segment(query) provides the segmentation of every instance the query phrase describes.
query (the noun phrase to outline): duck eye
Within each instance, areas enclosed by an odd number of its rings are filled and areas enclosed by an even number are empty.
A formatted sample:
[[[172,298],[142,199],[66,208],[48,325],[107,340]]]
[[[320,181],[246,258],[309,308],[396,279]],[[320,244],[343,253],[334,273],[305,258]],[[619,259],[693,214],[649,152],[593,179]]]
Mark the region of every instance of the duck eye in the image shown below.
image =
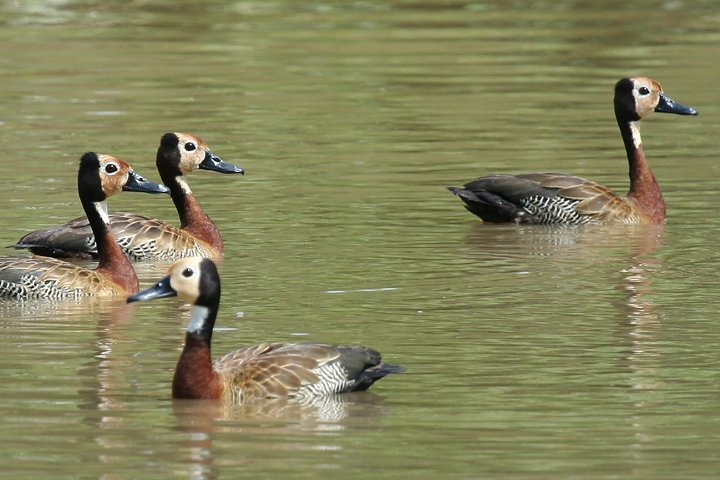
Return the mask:
[[[195,144],[192,142],[187,142],[184,147],[186,151],[193,151],[197,148]]]
[[[116,164],[112,163],[105,165],[105,172],[109,174],[113,174],[117,172],[118,171],[118,167]]]
[[[183,270],[181,274],[185,277],[188,278],[192,276],[194,272],[193,272],[192,268],[190,268],[188,267]]]
[[[647,95],[651,92],[650,91],[647,87],[642,87],[639,89],[639,93],[642,95]]]

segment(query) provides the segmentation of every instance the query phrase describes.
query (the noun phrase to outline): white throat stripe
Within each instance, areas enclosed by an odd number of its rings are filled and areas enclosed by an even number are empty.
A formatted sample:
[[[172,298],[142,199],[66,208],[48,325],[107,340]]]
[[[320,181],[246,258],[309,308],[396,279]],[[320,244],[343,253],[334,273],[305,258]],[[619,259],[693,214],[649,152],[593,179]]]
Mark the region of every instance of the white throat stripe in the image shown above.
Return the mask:
[[[635,122],[630,122],[631,133],[633,141],[635,148],[640,148],[642,144],[642,142],[640,132],[638,127]]]
[[[98,213],[101,217],[105,224],[109,224],[110,220],[109,219],[106,200],[101,202],[95,202],[93,203],[94,207]]]
[[[199,332],[202,328],[209,314],[209,308],[203,306],[193,305],[191,309],[191,318],[187,330],[190,333],[194,333]]]
[[[192,194],[192,192],[189,187],[183,175],[179,176],[177,176],[176,179],[177,182],[180,186],[183,192],[187,195]]]

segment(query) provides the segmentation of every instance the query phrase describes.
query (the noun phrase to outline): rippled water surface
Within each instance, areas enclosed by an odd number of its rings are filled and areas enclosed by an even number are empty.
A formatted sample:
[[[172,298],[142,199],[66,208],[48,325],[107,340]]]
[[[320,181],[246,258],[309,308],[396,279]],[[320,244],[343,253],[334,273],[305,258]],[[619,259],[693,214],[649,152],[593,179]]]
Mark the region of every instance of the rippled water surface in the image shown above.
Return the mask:
[[[88,149],[126,158],[141,174],[157,180],[153,157],[162,132],[187,131],[203,136],[218,155],[247,169],[245,178],[198,171],[188,180],[203,206],[218,223],[226,241],[221,312],[212,345],[217,355],[262,340],[364,343],[382,351],[387,361],[404,365],[408,372],[379,381],[370,392],[304,405],[279,400],[230,410],[213,403],[171,401],[169,387],[189,311],[173,299],[132,306],[110,301],[0,303],[1,399],[0,458],[5,478],[373,478],[563,478],[708,479],[720,472],[720,325],[718,321],[718,166],[720,6],[716,1],[380,2],[204,1],[29,1],[0,3],[0,104],[2,243],[11,244],[25,232],[81,215],[75,184],[77,160]],[[612,86],[619,78],[637,73],[659,79],[670,97],[700,110],[698,118],[657,114],[643,123],[645,148],[668,201],[668,225],[656,227],[540,228],[480,224],[445,188],[488,173],[562,171],[588,177],[624,192],[628,171],[612,110]],[[136,211],[177,222],[171,202],[157,196],[124,194],[110,200],[110,209]],[[144,287],[161,277],[167,265],[139,264],[138,273]]]

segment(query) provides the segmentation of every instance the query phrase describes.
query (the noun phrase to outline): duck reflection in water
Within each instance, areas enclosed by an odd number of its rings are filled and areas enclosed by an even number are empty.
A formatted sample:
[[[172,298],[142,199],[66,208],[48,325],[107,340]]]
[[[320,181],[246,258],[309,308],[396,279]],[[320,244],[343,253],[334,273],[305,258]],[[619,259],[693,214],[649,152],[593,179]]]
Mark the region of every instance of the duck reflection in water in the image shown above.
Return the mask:
[[[216,400],[172,400],[172,407],[178,430],[187,433],[183,455],[187,457],[192,478],[219,478],[220,469],[215,463],[216,455],[214,442],[217,437],[231,432],[235,441],[244,444],[235,460],[238,465],[256,462],[262,458],[266,443],[268,448],[276,449],[289,438],[302,437],[302,442],[290,442],[291,448],[339,452],[344,448],[341,443],[333,440],[344,438],[327,434],[342,432],[356,428],[365,430],[379,424],[379,420],[388,412],[388,407],[382,404],[382,397],[371,392],[356,392],[302,400],[287,398],[265,399],[247,402],[240,405],[232,405]]]
[[[577,317],[581,325],[595,325],[600,321],[610,321],[614,316],[617,320],[617,338],[612,340],[622,353],[618,361],[628,367],[634,391],[652,389],[659,385],[658,338],[663,332],[663,307],[657,303],[653,282],[664,271],[664,260],[661,252],[666,229],[665,225],[632,225],[598,226],[542,225],[528,226],[475,224],[465,241],[471,246],[472,259],[463,273],[465,277],[477,277],[480,271],[494,270],[502,273],[507,280],[491,278],[485,290],[487,296],[501,302],[508,297],[513,301],[530,302],[537,318],[552,323],[553,312],[562,311],[564,315]],[[601,318],[594,314],[593,307],[603,311]],[[603,300],[609,308],[603,307]]]

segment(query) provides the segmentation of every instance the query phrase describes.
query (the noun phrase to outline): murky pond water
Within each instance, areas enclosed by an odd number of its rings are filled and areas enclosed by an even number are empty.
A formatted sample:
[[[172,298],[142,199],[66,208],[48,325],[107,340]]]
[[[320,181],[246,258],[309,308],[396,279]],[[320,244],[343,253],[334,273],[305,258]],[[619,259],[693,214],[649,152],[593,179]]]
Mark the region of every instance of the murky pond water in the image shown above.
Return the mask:
[[[717,156],[720,5],[713,1],[568,2],[295,2],[109,2],[59,1],[4,2],[0,7],[0,103],[2,243],[7,246],[29,230],[61,222],[81,214],[74,186],[78,156],[89,149],[119,155],[152,180],[156,145],[164,131],[189,131],[204,137],[216,153],[248,170],[242,178],[198,172],[188,180],[202,204],[219,225],[226,242],[221,313],[212,345],[217,354],[263,340],[304,340],[369,344],[409,371],[380,381],[369,393],[309,405],[275,402],[232,410],[201,402],[172,402],[168,389],[189,311],[172,300],[136,306],[112,301],[0,303],[1,399],[0,457],[6,478],[317,478],[712,478],[720,470],[720,330],[717,316],[718,220],[712,212],[720,199]],[[537,228],[480,224],[445,188],[485,174],[557,170],[584,176],[625,191],[627,166],[612,110],[612,87],[618,78],[636,73],[658,78],[671,98],[699,109],[699,118],[655,116],[642,123],[646,151],[668,201],[668,224],[662,227]],[[110,201],[110,209],[135,211],[177,221],[168,199],[126,193]],[[162,276],[165,265],[139,264],[138,273],[144,286]]]

